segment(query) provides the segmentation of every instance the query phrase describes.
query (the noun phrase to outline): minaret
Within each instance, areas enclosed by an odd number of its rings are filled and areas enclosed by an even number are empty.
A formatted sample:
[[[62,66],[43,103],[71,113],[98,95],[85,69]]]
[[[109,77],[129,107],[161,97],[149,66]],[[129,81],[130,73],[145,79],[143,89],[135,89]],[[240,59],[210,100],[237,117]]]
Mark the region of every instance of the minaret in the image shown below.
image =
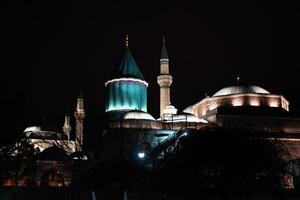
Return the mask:
[[[72,130],[70,122],[70,118],[69,111],[68,109],[65,115],[65,119],[63,129],[63,131],[68,137],[69,140],[71,130]]]
[[[83,137],[83,121],[85,117],[84,102],[82,91],[81,90],[77,99],[77,106],[75,111],[74,114],[76,121],[76,130],[75,141],[76,151],[82,151]]]
[[[163,41],[162,48],[160,62],[160,74],[157,78],[157,81],[160,87],[160,118],[163,114],[163,109],[167,106],[171,104],[170,99],[170,87],[172,83],[173,78],[172,77],[169,73],[169,61],[164,39],[163,37]]]

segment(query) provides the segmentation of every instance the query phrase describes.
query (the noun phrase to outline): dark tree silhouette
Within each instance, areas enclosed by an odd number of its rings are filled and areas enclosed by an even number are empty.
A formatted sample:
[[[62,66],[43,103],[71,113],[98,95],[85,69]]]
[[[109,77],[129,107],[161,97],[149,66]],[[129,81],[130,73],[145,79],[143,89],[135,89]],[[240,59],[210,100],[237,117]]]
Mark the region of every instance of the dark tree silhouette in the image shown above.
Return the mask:
[[[156,189],[170,198],[174,195],[179,194],[192,194],[196,195],[202,192],[207,191],[238,193],[247,193],[270,190],[279,190],[288,186],[288,179],[292,175],[286,160],[290,156],[284,145],[277,139],[269,137],[267,133],[254,131],[248,131],[237,129],[219,128],[209,128],[191,131],[187,136],[181,138],[178,150],[171,159],[167,160],[164,166],[156,174],[156,178],[153,184],[157,186]]]
[[[2,175],[6,174],[7,175],[8,175],[12,178],[13,175],[15,181],[15,185],[18,185],[19,178],[26,173],[26,171],[34,166],[35,166],[35,155],[36,151],[33,146],[34,145],[30,144],[27,140],[19,140],[19,141],[9,145],[2,146],[0,150],[0,163]],[[4,178],[3,176],[2,179]]]

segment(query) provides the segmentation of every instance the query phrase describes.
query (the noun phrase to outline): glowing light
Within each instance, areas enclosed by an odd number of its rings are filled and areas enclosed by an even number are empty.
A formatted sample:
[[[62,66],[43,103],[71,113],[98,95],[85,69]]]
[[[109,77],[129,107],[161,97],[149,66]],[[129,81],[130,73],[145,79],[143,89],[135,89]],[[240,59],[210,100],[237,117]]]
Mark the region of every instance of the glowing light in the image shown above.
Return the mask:
[[[147,112],[147,86],[144,81],[140,80],[141,79],[127,78],[121,78],[119,79],[114,79],[105,83],[108,87],[108,99],[106,107],[106,111],[119,110],[138,110]],[[123,80],[131,80],[129,81],[121,81]]]
[[[139,158],[142,159],[145,157],[145,153],[143,152],[139,152],[138,155]]]
[[[252,106],[259,106],[260,104],[259,100],[257,99],[250,99],[249,105],[250,104]]]
[[[107,88],[107,85],[111,83],[123,81],[127,81],[138,82],[143,84],[147,86],[145,87],[148,87],[148,83],[145,81],[139,79],[131,78],[120,78],[116,79],[113,79],[106,82],[105,85]]]
[[[165,59],[160,59],[160,63],[163,64],[168,64],[169,63],[169,59],[167,59],[163,58]]]
[[[279,102],[275,99],[273,99],[269,101],[269,106],[272,107],[279,107]]]
[[[243,101],[242,99],[236,99],[232,100],[232,105],[235,106],[242,106],[244,102]]]

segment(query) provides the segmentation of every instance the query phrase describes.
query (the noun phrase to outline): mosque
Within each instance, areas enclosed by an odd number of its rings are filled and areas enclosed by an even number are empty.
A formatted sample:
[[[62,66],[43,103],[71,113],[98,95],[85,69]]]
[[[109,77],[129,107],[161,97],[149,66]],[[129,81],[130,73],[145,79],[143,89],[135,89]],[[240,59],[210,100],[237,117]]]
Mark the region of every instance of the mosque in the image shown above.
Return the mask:
[[[185,135],[189,130],[212,126],[235,127],[241,127],[247,129],[269,132],[268,137],[278,138],[286,143],[291,153],[292,160],[300,159],[300,119],[289,113],[289,101],[282,95],[273,94],[256,85],[244,85],[238,84],[222,88],[212,96],[208,96],[186,107],[183,111],[178,111],[175,106],[171,104],[171,87],[173,80],[171,73],[165,40],[163,40],[160,61],[160,73],[157,77],[157,82],[160,88],[160,116],[157,120],[147,111],[147,88],[149,83],[145,80],[129,48],[127,36],[124,54],[119,64],[114,70],[110,79],[105,82],[107,92],[106,107],[105,105],[106,122],[102,132],[102,138],[98,145],[99,149],[93,153],[100,160],[122,157],[129,160],[144,159],[151,156],[154,151],[158,158],[167,150],[170,150],[168,141],[174,140]],[[22,137],[31,144],[44,156],[40,165],[41,172],[35,174],[35,185],[47,184],[52,186],[71,185],[72,180],[66,178],[56,182],[50,179],[50,171],[55,171],[57,178],[60,171],[55,167],[49,168],[49,161],[59,161],[60,170],[65,170],[77,160],[88,160],[87,156],[83,152],[82,145],[84,141],[84,122],[85,116],[84,99],[82,92],[78,97],[74,116],[76,120],[75,132],[73,135],[69,113],[66,114],[62,132],[47,131],[38,126],[26,128]],[[68,164],[57,157],[47,159],[47,154],[57,152],[66,158]],[[14,185],[8,178],[4,180],[6,185]],[[152,162],[149,167],[154,167]],[[43,166],[48,166],[42,170]]]
[[[283,95],[273,94],[258,86],[254,85],[239,85],[239,79],[236,85],[224,87],[218,91],[211,97],[207,96],[194,104],[187,106],[183,111],[179,111],[171,103],[171,87],[173,79],[169,69],[169,59],[165,42],[163,39],[160,62],[160,73],[157,77],[157,82],[160,88],[160,117],[156,120],[147,111],[147,88],[148,84],[144,78],[129,49],[127,37],[125,52],[120,64],[113,73],[110,80],[105,83],[108,93],[106,107],[106,111],[109,128],[136,128],[155,129],[159,130],[166,129],[170,129],[177,130],[181,128],[199,128],[213,123],[222,126],[232,126],[251,127],[260,130],[266,130],[274,132],[295,133],[300,133],[300,121],[289,113],[289,102]],[[248,124],[244,123],[246,120]],[[166,128],[171,126],[173,128]]]
[[[105,135],[115,137],[122,132],[130,133],[127,138],[127,145],[131,141],[135,141],[132,145],[132,151],[131,155],[145,151],[145,147],[141,147],[138,143],[144,144],[145,143],[140,137],[145,134],[148,135],[147,141],[152,149],[158,146],[169,138],[178,137],[187,130],[198,129],[203,127],[214,126],[240,128],[271,133],[272,138],[278,138],[286,143],[290,150],[293,159],[298,159],[300,156],[300,118],[295,117],[289,111],[289,102],[283,95],[273,94],[269,92],[265,89],[255,85],[243,85],[239,84],[239,77],[236,85],[224,87],[218,91],[211,97],[208,96],[191,105],[187,106],[183,111],[178,111],[175,106],[171,104],[171,87],[173,78],[170,72],[169,61],[166,45],[163,39],[160,61],[160,73],[157,77],[157,82],[160,88],[160,116],[157,120],[147,112],[147,88],[148,84],[144,78],[129,49],[127,37],[125,51],[119,66],[115,70],[110,80],[105,83],[108,92],[106,105],[107,123],[108,124],[105,130]],[[133,138],[139,138],[136,142]],[[116,138],[110,140],[117,141]],[[107,151],[105,155],[110,155]]]

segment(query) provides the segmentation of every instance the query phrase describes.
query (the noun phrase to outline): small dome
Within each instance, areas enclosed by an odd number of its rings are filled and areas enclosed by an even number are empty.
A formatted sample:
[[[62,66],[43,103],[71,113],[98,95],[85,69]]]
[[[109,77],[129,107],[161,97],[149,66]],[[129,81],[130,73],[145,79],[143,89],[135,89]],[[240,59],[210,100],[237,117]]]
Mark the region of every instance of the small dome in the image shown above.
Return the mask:
[[[226,87],[220,90],[213,95],[213,97],[229,95],[238,94],[247,93],[264,94],[271,94],[268,91],[258,86],[229,86],[231,87]]]
[[[31,127],[27,127],[24,131],[24,133],[29,132],[38,132],[42,131],[42,128],[39,126],[29,126]]]
[[[166,114],[173,115],[177,114],[177,109],[172,105],[167,105],[163,110],[163,114]]]
[[[125,119],[130,119],[151,120],[155,121],[155,120],[149,113],[140,111],[128,111],[127,114],[126,112],[122,118]]]

